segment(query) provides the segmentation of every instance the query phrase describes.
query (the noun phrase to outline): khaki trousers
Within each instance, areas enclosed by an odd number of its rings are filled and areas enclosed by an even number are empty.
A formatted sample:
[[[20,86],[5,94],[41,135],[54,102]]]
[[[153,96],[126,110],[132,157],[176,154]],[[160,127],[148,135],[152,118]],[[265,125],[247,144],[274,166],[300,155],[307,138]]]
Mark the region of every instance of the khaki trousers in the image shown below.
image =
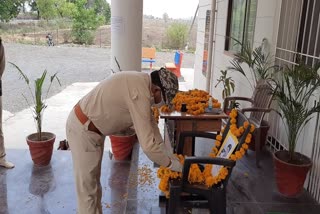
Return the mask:
[[[3,133],[2,122],[2,96],[0,96],[0,159],[4,157],[5,157],[6,153],[5,154],[4,139]]]
[[[105,137],[88,130],[88,125],[90,121],[88,121],[84,124],[81,123],[76,116],[73,109],[67,120],[66,131],[67,139],[71,150],[73,162],[74,173],[76,188],[78,208],[78,214],[102,214],[101,197],[102,199],[102,189],[100,181],[101,169],[101,165],[104,148],[104,141]]]

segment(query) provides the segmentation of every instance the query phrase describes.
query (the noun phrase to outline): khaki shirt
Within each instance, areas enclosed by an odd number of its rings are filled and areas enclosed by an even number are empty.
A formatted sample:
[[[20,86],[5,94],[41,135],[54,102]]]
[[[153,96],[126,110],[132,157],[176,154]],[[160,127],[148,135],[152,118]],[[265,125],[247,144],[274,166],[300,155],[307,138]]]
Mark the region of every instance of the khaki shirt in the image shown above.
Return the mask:
[[[148,157],[151,160],[162,166],[168,166],[170,162],[169,157],[161,151],[159,144],[163,142],[159,129],[152,115],[151,104],[151,80],[149,75],[145,73],[133,71],[123,71],[112,75],[100,83],[90,92],[81,99],[79,103],[82,110],[87,116],[101,132],[104,135],[111,135],[126,129],[133,125],[135,129],[139,142],[144,152]]]

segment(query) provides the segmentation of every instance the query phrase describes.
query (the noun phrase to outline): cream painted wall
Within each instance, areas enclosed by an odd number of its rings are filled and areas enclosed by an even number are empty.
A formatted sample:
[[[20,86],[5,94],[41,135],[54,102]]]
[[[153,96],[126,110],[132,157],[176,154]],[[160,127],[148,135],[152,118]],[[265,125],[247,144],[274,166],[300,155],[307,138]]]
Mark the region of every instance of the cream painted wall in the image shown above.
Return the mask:
[[[217,82],[216,80],[220,75],[220,70],[226,69],[230,64],[230,60],[232,60],[232,55],[224,50],[225,48],[225,41],[227,18],[228,0],[217,0],[217,12],[216,16],[214,40],[213,66],[211,83],[211,94],[222,102],[221,92],[223,87],[214,88]],[[281,1],[273,0],[258,0],[257,9],[257,13],[254,40],[254,45],[256,46],[261,44],[263,38],[267,38],[270,44],[270,48],[272,52],[275,52],[276,39],[278,22],[279,18]],[[205,11],[211,8],[211,0],[199,0],[199,16],[196,54],[195,67],[195,76],[194,87],[202,89],[205,89],[206,85],[205,76],[201,73],[202,66],[204,35]],[[246,96],[251,96],[252,92],[252,89],[245,78],[237,73],[232,73],[231,75],[237,84],[233,95]]]

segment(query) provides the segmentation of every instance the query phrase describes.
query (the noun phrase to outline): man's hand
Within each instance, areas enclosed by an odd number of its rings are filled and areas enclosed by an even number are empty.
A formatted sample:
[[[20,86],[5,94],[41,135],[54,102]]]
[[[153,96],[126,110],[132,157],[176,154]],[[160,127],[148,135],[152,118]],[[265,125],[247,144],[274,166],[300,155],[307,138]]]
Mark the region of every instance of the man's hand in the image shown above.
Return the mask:
[[[161,149],[163,153],[167,154],[167,155],[171,160],[175,160],[179,161],[178,157],[172,153],[172,152],[169,148],[168,150],[164,143],[161,143],[160,145],[160,149]]]
[[[171,163],[168,168],[173,171],[180,172],[182,172],[182,167],[183,167],[181,163],[177,160],[176,159],[172,159],[171,162]]]

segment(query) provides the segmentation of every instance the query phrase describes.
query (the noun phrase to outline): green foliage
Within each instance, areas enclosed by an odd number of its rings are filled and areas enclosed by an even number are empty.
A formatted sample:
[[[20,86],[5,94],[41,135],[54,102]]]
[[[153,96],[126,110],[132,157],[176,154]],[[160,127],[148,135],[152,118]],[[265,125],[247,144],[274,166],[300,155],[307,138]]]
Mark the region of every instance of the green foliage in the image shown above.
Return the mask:
[[[58,12],[57,12],[55,4],[55,0],[37,0],[37,5],[39,12],[40,17],[46,20],[53,19],[57,17],[58,16]]]
[[[72,17],[72,16],[76,11],[75,5],[74,4],[69,2],[66,0],[37,0],[37,7],[39,11],[40,17],[47,20],[58,18]]]
[[[25,82],[27,85],[32,98],[32,102],[30,102],[28,98],[23,94],[23,96],[26,101],[32,110],[34,119],[36,123],[37,133],[38,138],[39,142],[42,138],[42,119],[43,113],[47,106],[45,102],[47,98],[49,92],[53,81],[57,80],[60,86],[61,86],[60,80],[58,78],[56,73],[52,76],[50,78],[50,82],[45,98],[43,95],[43,86],[47,76],[47,72],[48,71],[44,70],[41,76],[34,81],[34,94],[32,89],[31,88],[30,81],[26,74],[16,65],[14,63],[8,62],[16,68],[18,73]]]
[[[234,39],[241,47],[241,51],[235,54],[233,59],[231,62],[231,66],[227,69],[233,70],[239,72],[246,77],[253,90],[254,89],[258,81],[262,79],[267,79],[271,77],[273,73],[279,70],[279,67],[273,64],[271,57],[269,53],[263,53],[261,45],[253,50],[249,42],[245,43],[242,43]],[[243,67],[244,64],[249,67],[249,72],[254,82],[252,83],[248,78],[244,68]]]
[[[74,12],[73,19],[72,34],[76,43],[85,44],[92,44],[95,35],[94,34],[97,28],[105,22],[104,17],[95,13],[94,9],[90,9],[86,8],[86,0],[77,0],[75,3],[77,10],[75,14]]]
[[[320,112],[320,103],[314,104],[310,103],[315,92],[319,91],[320,83],[320,78],[317,72],[320,66],[310,67],[304,64],[300,63],[301,64],[291,67],[287,66],[283,71],[279,72],[277,78],[274,79],[274,81],[276,88],[274,92],[274,97],[278,102],[281,113],[278,112],[282,118],[285,123],[288,137],[290,161],[289,162],[293,163],[295,159],[295,149],[299,135],[305,125],[309,122],[312,117],[313,113]]]
[[[105,23],[108,24],[110,23],[111,13],[111,9],[109,3],[105,0],[95,0],[94,3],[94,9],[95,13],[99,15],[104,16],[105,20]]]
[[[1,0],[0,7],[0,21],[4,22],[8,22],[9,21],[13,18],[17,17],[20,11],[20,9],[24,2],[24,0]]]
[[[166,34],[167,32],[168,42],[168,47],[171,48],[175,49],[179,49],[183,48],[185,44],[185,40],[187,39],[187,33],[188,27],[186,24],[175,22],[177,23],[172,23],[168,28]]]
[[[223,86],[222,94],[222,98],[225,99],[225,98],[230,96],[234,91],[235,86],[234,79],[233,81],[232,77],[227,77],[227,70],[223,71],[222,69],[221,71],[221,75],[217,81],[218,81],[216,85],[214,86],[216,87],[220,84],[224,85]]]

